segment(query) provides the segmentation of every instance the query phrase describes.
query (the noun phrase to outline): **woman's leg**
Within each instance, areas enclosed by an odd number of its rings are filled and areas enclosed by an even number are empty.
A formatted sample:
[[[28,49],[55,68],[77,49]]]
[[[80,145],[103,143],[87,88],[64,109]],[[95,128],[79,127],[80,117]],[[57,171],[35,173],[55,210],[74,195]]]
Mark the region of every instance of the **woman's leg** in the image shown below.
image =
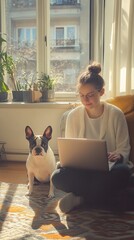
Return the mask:
[[[89,194],[90,195],[95,191],[99,192],[100,187],[100,185],[102,189],[105,184],[106,175],[107,177],[108,173],[106,172],[94,171],[71,168],[67,167],[68,168],[60,168],[55,171],[52,176],[52,181],[54,185],[56,188],[68,193],[71,192],[79,196],[85,196]]]
[[[118,164],[113,167],[111,171],[107,172],[100,171],[86,170],[70,168],[62,168],[58,169],[53,173],[52,180],[53,183],[56,188],[68,193],[71,192],[77,196],[81,196],[83,197],[88,201],[92,203],[98,202],[107,202],[110,197],[122,190],[127,186],[129,179],[130,174],[129,170],[127,166],[123,164]]]
[[[115,164],[111,170],[110,172],[109,170],[109,176],[108,178],[111,192],[114,194],[119,192],[120,191],[121,191],[127,187],[129,183],[130,173],[131,175],[129,167],[125,164],[119,163],[120,164]]]

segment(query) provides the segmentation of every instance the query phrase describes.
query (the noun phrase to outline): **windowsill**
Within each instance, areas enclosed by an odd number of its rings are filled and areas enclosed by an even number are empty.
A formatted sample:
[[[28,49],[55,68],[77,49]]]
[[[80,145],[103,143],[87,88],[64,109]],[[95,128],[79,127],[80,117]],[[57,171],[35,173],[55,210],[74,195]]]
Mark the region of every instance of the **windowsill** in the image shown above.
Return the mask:
[[[18,102],[11,102],[7,101],[9,102],[0,102],[0,108],[69,108],[74,107],[80,104],[79,103],[79,102],[74,101],[60,102],[54,101],[56,102],[42,102],[34,103]]]

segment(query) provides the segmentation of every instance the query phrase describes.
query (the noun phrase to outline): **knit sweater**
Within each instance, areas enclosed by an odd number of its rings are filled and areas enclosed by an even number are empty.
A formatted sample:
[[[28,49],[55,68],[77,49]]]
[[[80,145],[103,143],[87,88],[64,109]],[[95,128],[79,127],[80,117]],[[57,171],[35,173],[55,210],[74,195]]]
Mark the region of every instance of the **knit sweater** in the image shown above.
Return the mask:
[[[129,136],[128,129],[126,121],[124,114],[120,109],[115,106],[112,105],[105,102],[104,103],[104,107],[103,118],[101,118],[100,131],[99,129],[98,135],[98,139],[106,140],[107,146],[107,151],[109,152],[113,152],[121,154],[123,158],[124,163],[127,163],[129,159],[130,147],[129,140]],[[81,105],[70,111],[68,115],[66,123],[65,136],[67,138],[81,138],[86,137],[85,131],[87,126],[86,127],[86,122],[85,118],[86,114],[85,106]],[[88,138],[94,138],[93,133]],[[89,118],[88,121],[92,121],[94,120]],[[89,135],[90,135],[90,129],[88,129]]]

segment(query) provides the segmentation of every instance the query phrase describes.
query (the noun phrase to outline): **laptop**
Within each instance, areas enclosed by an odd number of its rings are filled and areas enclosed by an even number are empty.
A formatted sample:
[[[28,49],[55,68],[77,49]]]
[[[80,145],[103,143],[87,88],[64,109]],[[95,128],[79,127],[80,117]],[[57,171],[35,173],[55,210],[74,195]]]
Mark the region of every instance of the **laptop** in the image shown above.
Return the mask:
[[[106,141],[102,140],[97,140],[81,138],[67,138],[59,137],[57,140],[58,146],[59,158],[61,166],[62,167],[73,167],[87,169],[98,170],[109,171],[114,163],[109,164],[107,154],[107,150]]]

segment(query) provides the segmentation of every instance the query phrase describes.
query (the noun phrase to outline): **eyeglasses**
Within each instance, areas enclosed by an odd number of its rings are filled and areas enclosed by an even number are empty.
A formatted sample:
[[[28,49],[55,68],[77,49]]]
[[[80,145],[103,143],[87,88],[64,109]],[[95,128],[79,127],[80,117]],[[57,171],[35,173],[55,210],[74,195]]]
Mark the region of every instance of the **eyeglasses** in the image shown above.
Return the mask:
[[[87,100],[92,99],[99,91],[100,93],[100,90],[96,90],[94,91],[86,94],[86,95],[79,93],[78,96],[82,99],[86,98],[85,99]]]

